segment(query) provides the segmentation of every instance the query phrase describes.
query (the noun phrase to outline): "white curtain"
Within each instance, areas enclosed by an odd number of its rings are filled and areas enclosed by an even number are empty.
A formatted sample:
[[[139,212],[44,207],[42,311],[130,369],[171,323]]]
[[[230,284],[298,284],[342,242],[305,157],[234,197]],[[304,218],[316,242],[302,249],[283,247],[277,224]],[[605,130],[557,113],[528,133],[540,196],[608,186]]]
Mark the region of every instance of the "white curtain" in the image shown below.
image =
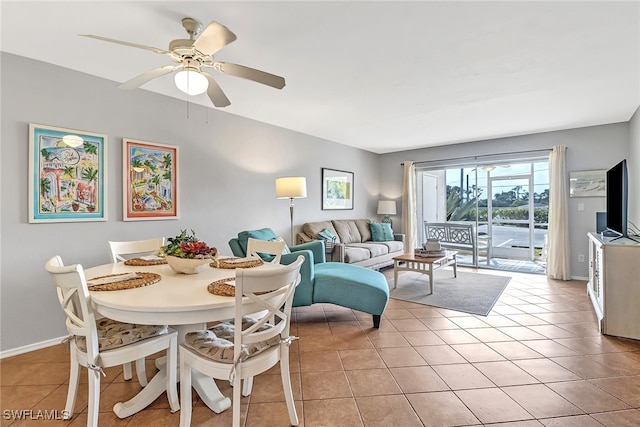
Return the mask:
[[[550,178],[550,193],[548,223],[548,244],[547,267],[547,276],[554,279],[571,280],[570,263],[570,248],[568,222],[568,199],[569,195],[568,186],[568,180],[566,170],[566,145],[554,146],[549,158]]]
[[[416,187],[415,166],[413,161],[404,161],[404,174],[402,200],[402,231],[405,235],[405,252],[413,251],[417,246],[417,217],[416,194]]]

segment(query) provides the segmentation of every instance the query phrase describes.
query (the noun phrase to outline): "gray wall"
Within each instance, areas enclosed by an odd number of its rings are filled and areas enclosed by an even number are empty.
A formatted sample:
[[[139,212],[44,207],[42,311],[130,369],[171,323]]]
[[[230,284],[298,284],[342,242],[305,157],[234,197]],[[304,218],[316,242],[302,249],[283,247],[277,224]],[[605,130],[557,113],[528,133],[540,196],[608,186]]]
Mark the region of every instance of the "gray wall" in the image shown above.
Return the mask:
[[[636,229],[640,227],[640,106],[633,116],[630,122],[630,141],[628,161],[629,185],[629,220],[634,224]]]
[[[67,264],[80,263],[87,267],[109,262],[108,240],[131,240],[174,235],[182,229],[194,229],[198,237],[226,254],[230,254],[227,242],[242,229],[269,227],[289,241],[289,201],[275,199],[274,181],[278,176],[307,176],[308,198],[295,200],[295,223],[299,226],[304,222],[335,218],[374,218],[378,196],[378,155],[339,144],[210,109],[207,124],[205,107],[190,105],[190,118],[186,118],[186,102],[141,90],[125,91],[115,89],[116,83],[41,62],[3,53],[1,57],[1,212],[1,311],[0,350],[11,349],[65,335],[61,311],[51,283],[43,268],[47,259],[57,253]],[[29,122],[108,134],[108,222],[28,224],[28,127]],[[181,216],[180,220],[122,222],[122,137],[180,146],[179,161]],[[354,210],[338,211],[322,211],[320,201],[321,167],[354,171]]]
[[[549,149],[556,145],[567,145],[567,171],[607,169],[629,155],[629,123],[615,124],[497,139],[386,154],[381,156],[381,194],[399,198],[402,190],[402,171],[401,162],[406,160],[415,162],[483,155],[543,149]],[[588,260],[587,232],[595,230],[595,212],[606,210],[605,197],[592,197],[590,198],[570,198],[569,202],[571,255],[571,267],[572,277],[585,279],[588,275],[588,263],[578,261],[578,255],[583,254]],[[578,203],[584,203],[584,211],[578,211]],[[637,171],[640,167],[637,163],[629,168]],[[398,212],[398,219],[402,218]]]

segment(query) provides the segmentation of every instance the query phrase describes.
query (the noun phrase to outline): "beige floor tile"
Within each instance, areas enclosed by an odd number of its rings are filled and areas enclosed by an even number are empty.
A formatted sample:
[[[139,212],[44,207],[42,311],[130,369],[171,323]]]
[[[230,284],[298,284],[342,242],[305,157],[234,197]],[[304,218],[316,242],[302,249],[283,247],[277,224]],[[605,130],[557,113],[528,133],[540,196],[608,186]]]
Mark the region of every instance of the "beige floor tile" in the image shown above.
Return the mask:
[[[462,344],[450,345],[453,349],[464,357],[467,361],[472,363],[477,362],[483,362],[505,360],[505,358],[485,344],[483,343],[475,343],[473,344]]]
[[[398,331],[424,331],[428,330],[426,325],[416,318],[412,318],[410,319],[390,319],[389,322],[391,322]]]
[[[304,419],[304,427],[348,426],[353,427],[363,426],[361,418],[354,398],[341,398],[342,399],[307,400],[303,401]]]
[[[567,330],[554,325],[532,325],[528,328],[550,339],[569,338],[576,337],[576,335],[571,332]]]
[[[291,425],[287,406],[286,402],[260,403],[252,403],[248,409],[246,417],[246,422],[245,427],[287,427]],[[296,412],[300,427],[304,426],[304,420],[303,405],[302,401],[296,400],[294,404],[296,408]]]
[[[397,394],[402,393],[398,385],[388,369],[366,369],[346,371],[347,378],[354,396],[373,396]]]
[[[513,341],[513,338],[494,328],[476,328],[472,329],[468,329],[467,331],[481,342],[504,342]]]
[[[391,396],[374,396],[356,397],[356,402],[365,427],[395,427],[399,426],[406,427],[422,427],[422,423],[404,395],[393,395]]]
[[[359,349],[357,350],[340,350],[339,354],[344,370],[367,369],[383,368],[386,366],[376,350],[372,349]]]
[[[457,364],[453,365],[441,365],[433,366],[433,368],[452,390],[456,390],[493,387],[495,385],[492,382],[471,364]]]
[[[482,423],[491,423],[517,421],[532,419],[533,417],[504,392],[498,388],[486,388],[488,389],[464,390],[456,391],[456,394],[462,401]]]
[[[548,339],[538,340],[524,341],[523,343],[537,352],[541,354],[546,357],[575,356],[579,354],[576,352],[552,340]]]
[[[601,364],[586,356],[570,356],[568,357],[557,357],[551,358],[551,360],[576,374],[584,379],[592,379],[619,376],[619,372]]]
[[[412,347],[423,346],[438,345],[445,344],[443,340],[437,335],[433,331],[427,330],[423,330],[417,331],[402,332],[402,334]]]
[[[462,363],[466,363],[465,359],[449,345],[437,345],[435,346],[431,346],[415,347],[416,351],[431,365]]]
[[[592,384],[587,381],[572,381],[568,382],[547,383],[547,386],[582,410],[586,413],[590,413],[630,409],[629,406],[622,401]]]
[[[438,330],[455,329],[461,329],[459,326],[447,318],[446,318],[440,314],[441,317],[437,318],[420,318],[421,322],[425,324],[428,328],[434,331]]]
[[[551,418],[540,420],[543,425],[547,427],[601,427],[601,424],[593,418],[588,415],[576,415],[565,417]]]
[[[300,368],[301,372],[326,371],[333,371],[342,369],[341,359],[337,350],[330,350],[326,351],[308,351],[300,353]]]
[[[400,332],[382,332],[378,334],[370,334],[369,337],[370,341],[373,343],[374,347],[379,349],[383,348],[392,347],[410,347],[409,343]]]
[[[393,376],[400,387],[403,393],[416,393],[438,391],[448,391],[449,387],[430,366],[421,366],[417,367],[409,367],[391,368],[390,371]]]
[[[528,359],[524,360],[518,360],[514,361],[515,364],[530,374],[538,380],[542,382],[564,381],[581,379],[580,377],[552,361],[548,359]]]
[[[344,371],[338,371],[336,372],[301,372],[303,400],[328,399],[333,399],[353,396]]]
[[[497,329],[511,337],[517,340],[536,340],[545,339],[544,336],[524,326],[518,326],[516,327],[501,327]]]
[[[633,407],[638,408],[640,407],[640,376],[632,376],[628,377],[622,377],[601,379],[589,380],[590,383],[620,399]]]
[[[436,427],[470,425],[479,424],[479,421],[458,397],[452,392],[434,392],[432,393],[424,393],[410,394],[406,396],[412,406],[425,426],[432,426]]]
[[[398,347],[393,348],[382,348],[378,350],[380,355],[387,367],[416,366],[426,365],[427,363],[414,348],[410,347],[406,348]]]
[[[541,354],[536,352],[529,347],[520,342],[514,341],[513,342],[509,342],[487,343],[487,345],[499,353],[506,358],[510,360],[529,359],[542,357]]]
[[[255,377],[250,401],[252,403],[277,402],[283,401],[285,400],[281,374],[270,375],[272,374],[263,374]],[[301,373],[296,373],[290,375],[294,399],[298,400],[302,399],[301,384]]]
[[[476,343],[480,341],[468,332],[462,329],[446,330],[439,330],[435,331],[438,336],[445,342],[448,344],[457,344]]]
[[[493,315],[486,316],[483,321],[494,328],[499,327],[518,326],[518,323],[512,320],[505,316],[496,314],[491,314]]]
[[[449,317],[449,321],[450,320],[462,328],[466,329],[473,328],[485,328],[489,326],[489,325],[480,319],[472,316],[467,316],[465,317]]]
[[[636,427],[640,425],[640,410],[634,409],[635,410],[630,410],[592,414],[591,416],[603,425],[609,427]]]
[[[500,387],[518,385],[532,384],[539,383],[539,381],[511,361],[499,361],[495,362],[474,363],[473,366],[474,366],[495,384]]]
[[[536,418],[544,418],[565,416],[582,414],[581,410],[541,383],[535,385],[527,385],[508,387],[501,389],[505,392],[528,412]]]

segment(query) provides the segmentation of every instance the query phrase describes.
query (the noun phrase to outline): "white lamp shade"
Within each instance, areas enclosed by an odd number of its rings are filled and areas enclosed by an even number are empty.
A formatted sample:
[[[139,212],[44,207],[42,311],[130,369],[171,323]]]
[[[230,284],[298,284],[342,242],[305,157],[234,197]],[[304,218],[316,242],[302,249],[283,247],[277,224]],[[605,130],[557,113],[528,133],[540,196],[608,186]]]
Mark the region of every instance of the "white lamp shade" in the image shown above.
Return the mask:
[[[379,201],[378,204],[377,214],[384,215],[395,215],[396,213],[396,201],[384,200],[383,201]]]
[[[180,90],[189,95],[198,95],[207,91],[208,87],[208,82],[207,78],[196,70],[183,70],[175,74],[175,84]]]
[[[277,178],[275,183],[276,191],[276,198],[303,198],[307,197],[306,182],[306,177],[283,177],[281,178]]]

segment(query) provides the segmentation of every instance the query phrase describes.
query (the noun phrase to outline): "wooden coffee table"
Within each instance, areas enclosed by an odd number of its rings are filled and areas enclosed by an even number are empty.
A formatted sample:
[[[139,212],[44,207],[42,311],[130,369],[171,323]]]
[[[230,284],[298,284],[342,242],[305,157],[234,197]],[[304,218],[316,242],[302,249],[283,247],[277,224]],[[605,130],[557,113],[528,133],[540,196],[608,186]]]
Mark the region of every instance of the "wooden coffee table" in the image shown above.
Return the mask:
[[[397,287],[399,271],[413,271],[429,275],[429,284],[430,290],[427,295],[432,294],[434,289],[433,272],[436,270],[450,265],[453,266],[453,275],[457,278],[457,261],[456,256],[458,252],[447,250],[444,255],[440,256],[428,257],[417,256],[413,253],[407,253],[393,258],[394,262],[394,289]]]

